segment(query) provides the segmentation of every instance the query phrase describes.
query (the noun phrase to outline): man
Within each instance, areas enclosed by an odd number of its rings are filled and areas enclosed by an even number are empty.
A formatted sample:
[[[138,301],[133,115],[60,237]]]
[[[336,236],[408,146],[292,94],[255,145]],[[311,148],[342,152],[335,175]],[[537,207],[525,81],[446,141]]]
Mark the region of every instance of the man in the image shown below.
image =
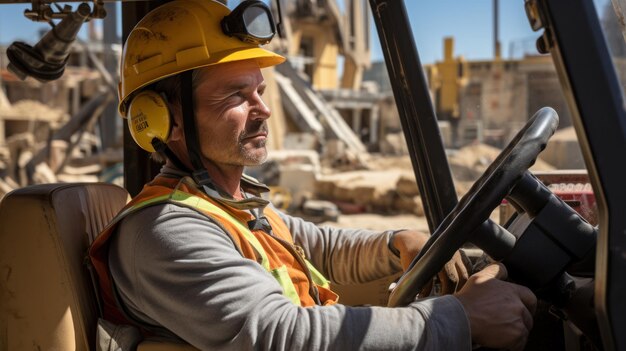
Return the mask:
[[[491,347],[521,349],[531,326],[535,299],[528,289],[499,280],[507,277],[503,265],[493,265],[471,277],[457,294],[416,301],[405,308],[350,307],[337,304],[337,295],[332,292],[325,277],[336,283],[367,282],[405,269],[424,244],[426,236],[411,230],[378,232],[323,228],[276,211],[261,195],[268,189],[242,173],[245,166],[258,165],[266,159],[267,120],[271,114],[261,97],[266,87],[260,69],[280,63],[285,59],[258,46],[270,39],[274,29],[268,9],[261,2],[247,1],[230,13],[226,7],[208,0],[178,0],[163,5],[146,16],[131,33],[124,47],[120,88],[120,112],[127,117],[135,141],[146,150],[162,152],[167,160],[160,174],[137,195],[92,246],[90,253],[98,273],[105,304],[105,317],[117,323],[132,323],[146,333],[184,341],[202,350],[225,349],[347,350],[376,349],[470,350],[472,342]]]

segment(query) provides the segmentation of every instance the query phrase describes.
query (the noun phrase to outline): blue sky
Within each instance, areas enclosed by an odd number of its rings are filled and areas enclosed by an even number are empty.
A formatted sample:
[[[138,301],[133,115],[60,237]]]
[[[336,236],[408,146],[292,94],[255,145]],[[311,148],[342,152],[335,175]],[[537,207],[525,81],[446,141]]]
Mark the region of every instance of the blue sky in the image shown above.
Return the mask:
[[[455,55],[462,55],[467,59],[484,59],[493,57],[492,0],[410,0],[405,1],[419,53],[423,63],[430,63],[443,57],[443,37],[452,35],[455,39]],[[520,56],[524,48],[531,50],[539,33],[533,33],[528,24],[523,7],[523,0],[500,0],[500,38],[503,57]],[[23,9],[30,8],[29,4],[13,4],[0,6],[0,43],[6,45],[15,40],[22,40],[34,45],[40,28],[48,29],[48,24],[34,23],[23,17]],[[382,55],[374,27],[372,30],[373,35],[372,54],[374,60],[382,60]],[[596,7],[602,7],[610,0],[594,0]]]
[[[406,1],[407,10],[422,63],[429,63],[442,58],[443,54],[443,37],[452,35],[455,39],[455,55],[462,55],[467,59],[480,59],[493,57],[493,15],[492,0],[440,0],[436,1]],[[531,30],[525,15],[522,0],[500,0],[500,40],[502,44],[502,54],[508,58],[508,47],[510,42],[539,36]]]

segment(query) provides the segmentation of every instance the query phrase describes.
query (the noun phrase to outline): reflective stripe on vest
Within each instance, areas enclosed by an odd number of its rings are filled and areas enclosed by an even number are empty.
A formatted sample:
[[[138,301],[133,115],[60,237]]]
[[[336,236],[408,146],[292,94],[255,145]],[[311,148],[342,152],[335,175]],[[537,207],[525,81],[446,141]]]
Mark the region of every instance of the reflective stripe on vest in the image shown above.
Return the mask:
[[[317,270],[306,258],[303,258],[306,264],[308,269],[310,270],[311,276],[312,279],[315,284],[323,287],[327,289],[330,289],[330,282],[324,277],[322,273]]]
[[[134,204],[118,215],[118,217],[123,217],[141,208],[161,202],[168,202],[198,209],[207,212],[216,214],[228,219],[234,225],[239,229],[248,243],[254,248],[260,259],[260,263],[266,271],[272,275],[283,289],[283,294],[295,304],[300,306],[301,302],[296,289],[287,271],[287,267],[284,265],[275,269],[270,269],[269,260],[264,249],[261,244],[251,231],[238,220],[229,213],[221,208],[210,202],[197,196],[179,190],[175,190],[171,193],[166,195],[159,196]],[[304,256],[303,259],[310,273],[313,283],[324,288],[329,289],[329,282]]]

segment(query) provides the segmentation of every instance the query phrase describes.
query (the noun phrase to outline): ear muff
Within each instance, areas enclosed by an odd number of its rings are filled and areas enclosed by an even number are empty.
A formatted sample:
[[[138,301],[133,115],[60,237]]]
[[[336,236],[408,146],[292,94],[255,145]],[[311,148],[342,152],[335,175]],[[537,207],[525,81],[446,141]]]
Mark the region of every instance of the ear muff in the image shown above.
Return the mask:
[[[166,144],[170,134],[171,126],[171,118],[167,103],[163,97],[154,91],[149,90],[145,90],[136,95],[129,104],[127,119],[130,132],[135,142],[143,149],[149,152],[155,151],[151,141],[155,138]]]

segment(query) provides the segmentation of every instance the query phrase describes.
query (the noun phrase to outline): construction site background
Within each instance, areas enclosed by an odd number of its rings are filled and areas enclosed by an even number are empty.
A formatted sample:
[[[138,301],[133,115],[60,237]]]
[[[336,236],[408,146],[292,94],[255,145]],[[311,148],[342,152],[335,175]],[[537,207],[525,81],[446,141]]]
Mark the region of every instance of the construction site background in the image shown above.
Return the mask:
[[[288,63],[263,71],[269,86],[265,98],[273,112],[270,121],[269,159],[266,163],[246,171],[272,187],[271,197],[278,207],[317,222],[352,227],[388,229],[389,225],[428,230],[419,193],[384,62],[371,62],[369,7],[365,1],[348,0],[341,6],[334,1],[294,1],[283,7],[285,36],[274,40],[271,49],[283,53],[288,59]],[[30,77],[22,81],[7,69],[6,46],[0,49],[0,198],[11,190],[28,185],[55,182],[110,182],[123,185],[122,130],[124,122],[116,113],[116,86],[120,45],[115,31],[117,18],[114,9],[104,21],[102,33],[91,30],[88,42],[76,42],[63,77],[44,84]],[[517,59],[503,59],[498,51],[491,60],[469,61],[454,53],[454,38],[444,38],[443,59],[425,67],[457,191],[460,197],[495,158],[501,149],[539,107],[552,106],[561,118],[559,130],[534,166],[533,170],[585,169],[562,90],[550,57],[526,51]],[[602,19],[615,60],[615,67],[622,78],[626,78],[626,49],[613,11],[604,11]],[[391,217],[392,221],[381,221],[381,217]]]

